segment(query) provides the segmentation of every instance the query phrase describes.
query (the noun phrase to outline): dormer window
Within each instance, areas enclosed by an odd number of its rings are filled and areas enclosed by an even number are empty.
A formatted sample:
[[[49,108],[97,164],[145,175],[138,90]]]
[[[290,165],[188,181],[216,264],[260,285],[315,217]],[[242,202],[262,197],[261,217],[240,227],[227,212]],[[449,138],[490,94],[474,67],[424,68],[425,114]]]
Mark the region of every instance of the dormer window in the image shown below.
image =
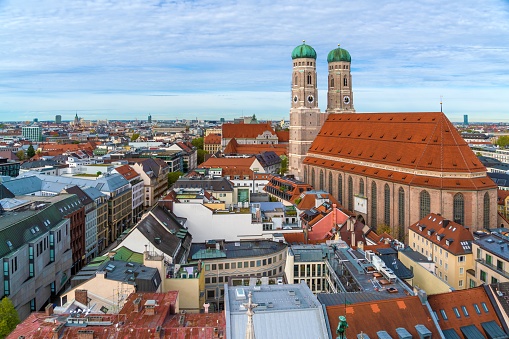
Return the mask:
[[[421,225],[420,227],[419,225],[419,229],[421,232],[427,227],[425,225]]]
[[[428,236],[430,236],[435,232],[433,231],[435,230],[432,229],[428,230],[427,234],[428,232]]]

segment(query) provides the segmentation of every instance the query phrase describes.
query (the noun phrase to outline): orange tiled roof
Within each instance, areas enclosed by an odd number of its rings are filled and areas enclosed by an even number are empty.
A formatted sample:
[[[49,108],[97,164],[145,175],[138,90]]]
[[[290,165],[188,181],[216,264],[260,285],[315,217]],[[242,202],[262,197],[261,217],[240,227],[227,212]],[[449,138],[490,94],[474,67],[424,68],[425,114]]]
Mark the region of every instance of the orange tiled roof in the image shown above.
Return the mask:
[[[251,155],[260,154],[267,151],[273,151],[279,156],[288,154],[288,144],[239,144],[234,137],[228,143],[224,150],[224,154],[238,154]]]
[[[116,168],[115,169],[118,173],[122,175],[126,180],[131,180],[139,176],[139,175],[131,166],[127,165],[123,165]]]
[[[433,311],[435,311],[439,318],[439,322],[442,330],[453,329],[461,335],[460,327],[471,325],[475,325],[480,332],[485,333],[480,324],[484,322],[495,321],[500,327],[501,324],[490,301],[488,296],[485,291],[484,286],[433,295],[428,296],[428,301]],[[466,308],[469,316],[464,316],[462,305]],[[448,320],[445,321],[440,310],[444,310]],[[455,306],[458,310],[461,317],[457,317],[454,311]],[[481,303],[485,303],[486,306],[489,312],[485,312]],[[474,306],[475,303],[479,308],[481,314],[478,314]]]
[[[221,136],[218,134],[210,134],[204,137],[204,143],[207,144],[213,144],[217,145],[221,144]]]
[[[422,186],[462,189],[497,187],[486,175],[479,178],[448,178],[425,176],[424,174],[406,173],[402,171],[382,169],[351,163],[356,162],[370,163],[380,166],[392,166],[414,171],[427,171],[471,174],[475,173],[486,174],[486,169],[444,114],[440,112],[421,113],[370,113],[330,114],[309,150],[305,163],[379,178],[386,180]],[[324,160],[322,156],[335,157],[339,160]]]
[[[275,135],[275,132],[269,123],[262,124],[222,124],[222,138],[231,138],[250,139],[255,138],[261,134],[266,131],[270,131],[271,133]]]
[[[497,189],[497,194],[498,204],[501,205],[505,205],[505,201],[509,195],[509,191],[499,189],[498,191]]]
[[[278,136],[278,142],[284,143],[288,143],[289,141],[289,131],[276,131],[276,135]]]
[[[434,213],[430,213],[422,219],[410,226],[409,229],[442,248],[455,255],[459,255],[472,253],[471,247],[471,243],[474,239],[470,231],[461,225],[446,219]],[[449,239],[449,245],[446,244]],[[468,245],[467,245],[463,242],[468,242]]]
[[[256,159],[255,157],[243,158],[216,158],[212,157],[207,160],[201,164],[200,164],[199,168],[223,168],[227,167],[231,168],[235,167],[236,168],[249,168],[253,163]]]
[[[409,331],[415,339],[419,337],[414,325],[422,324],[432,332],[432,338],[436,338],[440,337],[431,317],[427,309],[421,302],[417,296],[406,297],[354,304],[345,306],[344,305],[328,306],[326,307],[331,333],[335,333],[339,322],[338,316],[346,316],[348,324],[347,334],[352,337],[356,337],[357,334],[364,333],[370,338],[378,338],[377,331],[386,331],[393,338],[398,338],[396,331],[397,328],[402,327]]]

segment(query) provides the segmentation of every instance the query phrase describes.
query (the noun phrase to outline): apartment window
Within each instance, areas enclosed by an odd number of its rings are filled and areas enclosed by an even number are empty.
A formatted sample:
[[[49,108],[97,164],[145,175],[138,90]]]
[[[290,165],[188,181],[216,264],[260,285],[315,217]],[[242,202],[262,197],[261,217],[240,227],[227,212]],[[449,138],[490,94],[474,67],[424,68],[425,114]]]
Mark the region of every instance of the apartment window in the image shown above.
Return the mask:
[[[231,269],[236,269],[236,263],[231,263]]]
[[[209,277],[206,277],[205,279],[205,283],[208,284],[211,282]]]
[[[472,279],[470,279],[470,284],[469,288],[473,288],[476,287],[476,284],[474,280]]]
[[[260,267],[261,265],[261,260],[257,260],[256,263],[256,267]]]
[[[206,264],[205,267],[205,271],[210,271],[210,264]]]
[[[268,264],[271,265],[272,263],[272,258],[268,258]]]
[[[505,270],[504,269],[504,265],[503,261],[502,261],[498,259],[497,260],[497,269],[501,271]]]
[[[458,286],[461,287],[463,287],[463,280],[459,280],[458,282]]]
[[[481,302],[481,305],[485,313],[486,313],[490,312],[488,310],[488,308],[485,302]]]
[[[250,261],[250,267],[255,267],[255,261]]]
[[[221,262],[219,265],[218,263],[218,268],[219,270],[223,270],[223,265]]]
[[[212,277],[211,279],[211,283],[217,283],[217,277]]]
[[[223,278],[224,277],[220,276],[219,275],[218,280],[219,283],[223,283]]]
[[[448,320],[447,314],[446,314],[445,310],[441,309],[440,312],[442,316],[442,317],[444,320]]]
[[[465,262],[465,256],[459,256],[458,258],[458,262]]]
[[[462,275],[464,274],[464,269],[465,268],[461,267],[459,269],[459,274]]]
[[[487,273],[485,271],[481,270],[480,271],[480,280],[484,282],[486,282],[487,278]]]
[[[488,254],[486,254],[486,263],[490,265],[492,264],[492,256]]]
[[[225,266],[225,270],[231,269],[230,268],[230,264],[229,263],[225,263],[224,266]]]
[[[215,298],[215,290],[207,290],[207,298],[211,299]]]
[[[491,277],[491,284],[496,284],[498,281],[499,280],[494,277]]]

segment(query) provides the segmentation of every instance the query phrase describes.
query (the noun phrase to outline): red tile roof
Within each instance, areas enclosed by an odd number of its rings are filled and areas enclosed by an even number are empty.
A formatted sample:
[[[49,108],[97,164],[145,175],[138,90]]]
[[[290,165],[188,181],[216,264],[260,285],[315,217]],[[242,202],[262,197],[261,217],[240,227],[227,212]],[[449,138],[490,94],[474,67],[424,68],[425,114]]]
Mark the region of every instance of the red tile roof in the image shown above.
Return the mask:
[[[255,157],[243,158],[225,158],[227,157],[219,158],[212,157],[199,165],[199,168],[223,168],[223,170],[227,168],[236,168],[240,169],[241,168],[248,169],[253,163],[256,159]]]
[[[500,327],[501,324],[490,301],[488,296],[485,291],[484,286],[479,287],[428,296],[428,301],[433,311],[435,311],[439,319],[439,323],[442,330],[455,329],[458,334],[461,334],[460,326],[475,325],[482,334],[484,332],[480,324],[484,322],[495,321]],[[444,310],[448,319],[446,321],[439,310]],[[473,305],[475,304],[479,307],[480,313],[479,315]],[[455,314],[454,307],[456,307],[460,315],[460,318]],[[468,316],[463,313],[462,306],[466,308]],[[483,309],[482,302],[486,305],[488,312]]]
[[[217,134],[210,134],[204,137],[204,143],[207,144],[212,144],[217,145],[221,144],[221,135]]]
[[[474,239],[470,231],[461,225],[446,219],[434,213],[430,213],[422,219],[410,226],[409,229],[426,239],[440,247],[455,255],[459,255],[472,253],[471,243]],[[446,245],[448,241],[450,245]]]
[[[116,168],[115,169],[118,173],[122,175],[128,181],[133,179],[139,176],[139,175],[131,166],[127,165],[123,165]]]
[[[428,113],[361,113],[333,114],[329,115],[320,132],[311,146],[303,163],[360,174],[385,180],[421,186],[461,189],[472,188],[482,189],[496,187],[495,183],[486,175],[486,169],[444,114],[440,112]],[[450,178],[426,176],[424,171],[443,173],[481,174],[481,177],[471,178]],[[391,169],[376,168],[372,166],[395,166]],[[324,160],[322,156],[339,158],[336,160]],[[358,164],[361,162],[369,164],[367,166]],[[406,173],[397,169],[406,169]]]
[[[244,139],[253,139],[262,134],[263,132],[268,131],[275,135],[275,132],[269,123],[265,123],[261,124],[222,124],[222,137],[227,139],[231,138]]]
[[[278,136],[278,142],[283,143],[288,143],[289,141],[289,131],[276,131],[276,135]]]
[[[288,144],[239,144],[234,137],[232,138],[225,147],[224,154],[242,154],[249,155],[260,154],[267,151],[271,151],[275,152],[279,156],[288,154]]]
[[[498,204],[501,205],[505,205],[505,201],[509,195],[509,191],[499,189],[498,191],[497,189],[497,194]]]
[[[415,338],[420,338],[414,326],[419,324],[423,325],[432,332],[432,338],[440,338],[439,333],[435,326],[427,309],[416,296],[361,303],[351,305],[331,306],[326,306],[327,315],[330,325],[331,333],[336,333],[339,320],[339,316],[345,316],[348,323],[347,337],[356,338],[358,334],[363,333],[371,338],[378,338],[377,331],[386,331],[393,338],[398,338],[396,331],[397,328],[402,327],[409,331]]]

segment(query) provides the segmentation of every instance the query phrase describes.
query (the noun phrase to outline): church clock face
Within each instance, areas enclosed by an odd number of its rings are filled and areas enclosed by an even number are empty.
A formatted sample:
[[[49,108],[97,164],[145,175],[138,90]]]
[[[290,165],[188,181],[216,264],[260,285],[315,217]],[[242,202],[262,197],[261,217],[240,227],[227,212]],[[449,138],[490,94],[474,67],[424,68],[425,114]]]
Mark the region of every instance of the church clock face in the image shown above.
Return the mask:
[[[296,103],[298,102],[298,97],[296,94],[293,98],[293,102]]]
[[[345,104],[349,104],[350,102],[350,97],[348,96],[344,96],[343,99],[343,101]]]
[[[313,103],[314,101],[314,97],[311,95],[310,94],[307,98],[307,100],[309,103]]]

